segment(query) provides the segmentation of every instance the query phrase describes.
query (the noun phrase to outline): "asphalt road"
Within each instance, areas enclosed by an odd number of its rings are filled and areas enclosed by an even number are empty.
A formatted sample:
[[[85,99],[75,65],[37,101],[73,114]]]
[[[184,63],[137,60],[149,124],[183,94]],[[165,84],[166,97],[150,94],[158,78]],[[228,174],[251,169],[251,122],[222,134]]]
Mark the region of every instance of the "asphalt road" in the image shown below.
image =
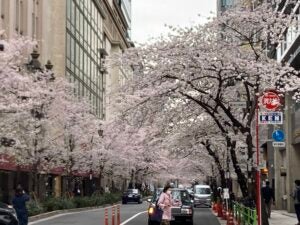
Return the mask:
[[[56,216],[46,219],[34,222],[29,223],[29,225],[104,225],[104,209],[98,209],[96,210],[87,211],[76,213],[70,213]],[[121,225],[147,225],[147,216],[146,212],[148,203],[144,203],[140,205],[136,204],[121,205]],[[220,225],[217,219],[212,213],[210,209],[200,208],[195,209],[194,221],[194,225]],[[109,219],[109,225],[111,225],[111,210],[110,208]],[[185,225],[183,224],[177,224],[180,225]]]

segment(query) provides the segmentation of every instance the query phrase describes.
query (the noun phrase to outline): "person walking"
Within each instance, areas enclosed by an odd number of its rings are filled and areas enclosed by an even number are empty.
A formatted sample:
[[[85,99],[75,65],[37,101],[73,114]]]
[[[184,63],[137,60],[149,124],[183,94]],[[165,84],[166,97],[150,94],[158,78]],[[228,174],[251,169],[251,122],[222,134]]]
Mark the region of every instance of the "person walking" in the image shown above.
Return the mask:
[[[268,181],[266,181],[266,186],[262,188],[262,196],[264,200],[266,209],[266,211],[269,219],[271,216],[271,210],[274,199],[274,192],[272,188],[270,186],[270,182]]]
[[[179,202],[175,202],[172,198],[171,191],[171,187],[170,185],[166,185],[163,190],[163,191],[160,196],[158,201],[158,205],[163,211],[162,220],[161,225],[170,225],[170,222],[172,218],[171,211],[171,207],[174,206],[181,204]]]
[[[298,221],[299,222],[295,225],[300,225],[300,180],[295,180],[295,188],[293,196],[294,200],[294,205]]]
[[[13,206],[16,211],[17,217],[19,221],[19,225],[27,225],[28,223],[28,214],[26,206],[26,202],[29,201],[30,198],[19,185],[16,190],[15,196],[12,201]]]

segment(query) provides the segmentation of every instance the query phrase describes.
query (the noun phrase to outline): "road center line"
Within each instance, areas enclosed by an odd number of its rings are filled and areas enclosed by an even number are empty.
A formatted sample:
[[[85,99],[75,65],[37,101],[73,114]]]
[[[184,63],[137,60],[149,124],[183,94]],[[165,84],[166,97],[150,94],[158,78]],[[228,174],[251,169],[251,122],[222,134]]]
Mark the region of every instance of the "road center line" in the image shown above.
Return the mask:
[[[144,211],[139,213],[138,213],[133,216],[122,223],[119,225],[125,225],[126,224],[135,218],[142,214],[146,213],[148,211]]]

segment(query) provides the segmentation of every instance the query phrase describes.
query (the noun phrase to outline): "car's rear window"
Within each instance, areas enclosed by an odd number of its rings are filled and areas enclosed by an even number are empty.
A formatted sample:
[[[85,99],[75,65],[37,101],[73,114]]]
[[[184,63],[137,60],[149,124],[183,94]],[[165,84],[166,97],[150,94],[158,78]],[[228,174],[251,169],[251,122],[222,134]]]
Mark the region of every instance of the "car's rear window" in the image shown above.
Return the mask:
[[[209,188],[196,188],[196,194],[211,194],[211,189]]]
[[[173,191],[172,192],[172,196],[174,200],[178,200],[182,202],[183,204],[186,203],[190,203],[191,199],[190,200],[190,196],[187,191],[175,190]]]
[[[138,189],[130,189],[126,192],[129,193],[138,194]]]
[[[172,197],[174,200],[178,200],[182,202],[184,204],[188,204],[192,201],[191,200],[189,193],[185,190],[172,190]],[[157,192],[153,197],[152,201],[154,202],[158,200],[160,196],[161,193],[159,193]]]

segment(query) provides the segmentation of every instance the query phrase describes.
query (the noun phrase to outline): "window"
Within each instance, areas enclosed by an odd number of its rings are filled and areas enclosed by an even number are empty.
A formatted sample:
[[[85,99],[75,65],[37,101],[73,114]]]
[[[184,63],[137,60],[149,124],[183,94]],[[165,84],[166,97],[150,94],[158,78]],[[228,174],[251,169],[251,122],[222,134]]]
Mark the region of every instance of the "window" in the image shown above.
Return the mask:
[[[101,35],[100,30],[101,24],[98,24],[102,18],[97,8],[92,1],[78,0],[67,0],[67,21],[66,25],[67,33],[66,37],[67,41],[66,52],[67,63],[66,67],[70,77],[73,77],[75,83],[76,80],[76,88],[79,95],[88,97],[98,116],[101,117],[103,109],[103,97],[104,85],[103,81],[99,79],[102,75],[97,66],[97,62],[100,62],[100,56],[98,52],[98,46],[102,46]],[[89,14],[88,8],[91,10]]]

